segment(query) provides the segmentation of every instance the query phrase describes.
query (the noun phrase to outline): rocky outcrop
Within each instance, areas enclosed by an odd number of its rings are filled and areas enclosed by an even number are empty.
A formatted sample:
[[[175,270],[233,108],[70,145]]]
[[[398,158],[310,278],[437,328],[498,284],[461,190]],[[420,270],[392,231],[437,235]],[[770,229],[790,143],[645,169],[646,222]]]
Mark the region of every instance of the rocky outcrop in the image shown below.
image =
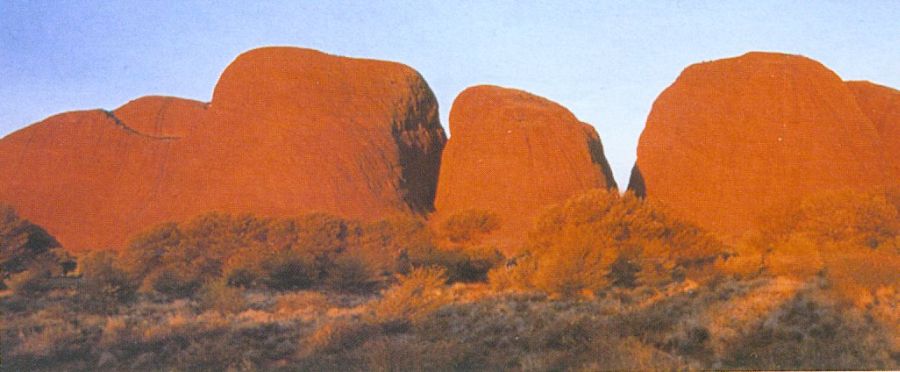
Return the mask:
[[[395,63],[333,56],[311,50],[292,48],[262,48],[240,55],[224,72],[209,104],[169,97],[144,97],[128,103],[113,112],[97,110],[60,114],[0,139],[0,200],[14,206],[23,216],[44,226],[70,251],[122,246],[128,237],[161,221],[185,219],[211,210],[283,217],[317,211],[366,220],[396,213],[427,213],[432,209],[440,156],[446,138],[438,120],[436,99],[422,77],[409,67]]]
[[[900,186],[900,91],[887,87],[864,81],[848,81],[847,85],[853,93],[857,103],[862,111],[871,121],[880,135],[885,169],[888,173],[887,181],[890,186]]]
[[[441,152],[446,138],[439,122],[436,99],[422,77],[410,67],[391,62],[337,57],[314,51],[292,48],[263,48],[240,55],[224,72],[214,91],[207,123],[184,142],[187,148],[204,148],[203,152],[190,157],[178,177],[190,178],[195,169],[204,169],[200,181],[181,184],[172,194],[178,193],[179,206],[191,211],[215,209],[229,211],[251,211],[263,215],[285,216],[304,211],[321,211],[354,218],[370,219],[397,212],[426,213],[432,209]]]
[[[132,130],[146,136],[161,139],[175,139],[189,136],[203,121],[206,109],[206,104],[201,102],[173,97],[153,96],[147,96],[131,101],[115,110],[112,114],[119,125],[126,126]]]
[[[439,221],[456,213],[474,209],[496,214],[500,220],[500,228],[493,236],[493,240],[507,253],[514,252],[536,216],[546,206],[560,202],[579,192],[594,188],[616,188],[598,135],[592,127],[581,122],[565,108],[551,101],[522,91],[491,86],[477,86],[466,89],[456,99],[450,113],[451,138],[444,153],[435,202],[437,213],[433,219]]]
[[[78,247],[91,247],[104,246],[125,238],[124,232],[132,233],[141,228],[148,209],[160,207],[168,199],[159,193],[161,183],[169,179],[167,171],[176,157],[175,150],[177,140],[145,134],[127,125],[110,112],[98,110],[60,114],[12,134],[0,140],[0,174],[5,175],[0,181],[0,200],[12,205],[25,217],[42,225],[65,246]]]
[[[667,206],[673,213],[723,235],[738,235],[753,227],[761,215],[768,209],[798,200],[805,195],[823,190],[844,188],[863,189],[882,185],[886,180],[879,149],[882,142],[875,127],[859,108],[851,92],[836,74],[817,62],[801,56],[754,52],[738,57],[693,65],[684,70],[677,80],[660,95],[654,104],[639,142],[637,162],[631,188]]]

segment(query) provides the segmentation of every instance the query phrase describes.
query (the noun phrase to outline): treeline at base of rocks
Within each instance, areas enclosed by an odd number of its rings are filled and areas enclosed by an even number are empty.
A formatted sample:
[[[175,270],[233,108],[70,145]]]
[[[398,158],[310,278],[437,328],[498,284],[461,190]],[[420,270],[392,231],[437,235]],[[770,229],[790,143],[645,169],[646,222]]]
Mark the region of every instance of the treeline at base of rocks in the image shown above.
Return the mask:
[[[0,238],[5,242],[38,242],[4,245],[2,268],[6,290],[1,298],[3,367],[18,369],[234,369],[297,370],[642,369],[721,368],[792,369],[855,368],[896,369],[900,364],[900,338],[897,283],[900,270],[900,197],[896,191],[833,191],[811,196],[799,204],[771,211],[762,227],[735,242],[724,242],[694,225],[672,217],[665,208],[631,195],[599,189],[579,194],[539,215],[516,254],[504,256],[487,238],[504,224],[500,216],[472,209],[433,224],[405,215],[367,223],[320,214],[281,218],[212,213],[179,223],[164,223],[134,237],[127,246],[114,250],[94,250],[76,257],[47,255],[58,248],[51,236],[6,208]]]

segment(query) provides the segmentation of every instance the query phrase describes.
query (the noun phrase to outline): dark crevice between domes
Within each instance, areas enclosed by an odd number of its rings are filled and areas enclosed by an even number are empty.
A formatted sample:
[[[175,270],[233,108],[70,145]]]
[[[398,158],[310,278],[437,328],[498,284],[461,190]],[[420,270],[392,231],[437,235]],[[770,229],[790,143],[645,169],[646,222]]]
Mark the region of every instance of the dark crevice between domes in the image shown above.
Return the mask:
[[[600,138],[591,138],[588,139],[589,152],[593,163],[600,166],[604,177],[606,181],[606,189],[618,189],[618,186],[614,178],[610,165],[605,156],[603,147]]]
[[[628,186],[628,190],[633,192],[637,196],[641,198],[646,198],[646,192],[644,180],[641,171],[636,163],[632,169],[630,177]]]
[[[425,82],[414,85],[413,90],[418,100],[410,104],[405,116],[396,121],[392,128],[392,136],[398,147],[399,163],[401,170],[400,186],[404,203],[415,213],[425,215],[434,211],[434,201],[436,193],[442,153],[447,140],[437,114],[437,101]]]

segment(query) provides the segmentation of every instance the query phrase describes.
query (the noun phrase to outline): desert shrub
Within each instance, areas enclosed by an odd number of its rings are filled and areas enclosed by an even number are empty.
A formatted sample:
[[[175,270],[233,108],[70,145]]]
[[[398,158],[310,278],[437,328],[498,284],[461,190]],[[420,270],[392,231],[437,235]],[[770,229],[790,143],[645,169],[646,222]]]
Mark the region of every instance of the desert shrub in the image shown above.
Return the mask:
[[[823,271],[824,277],[828,279],[832,290],[845,299],[864,306],[869,303],[879,290],[886,289],[900,290],[900,255],[884,249],[871,249],[856,246],[840,248],[824,254],[825,269]]]
[[[446,272],[439,268],[417,268],[407,275],[399,275],[397,284],[385,291],[384,296],[374,305],[374,311],[377,318],[386,322],[402,320],[416,321],[423,318],[433,311],[450,302],[450,297],[445,287],[447,280]]]
[[[198,217],[181,225],[170,223],[163,224],[133,239],[123,253],[123,265],[129,273],[143,282],[143,288],[150,289],[174,296],[188,296],[201,287],[203,283],[221,276],[224,261],[239,251],[259,244],[266,239],[267,227],[271,224],[270,220],[257,218],[249,215],[233,216],[217,213],[210,213]]]
[[[333,267],[337,256],[346,251],[360,231],[357,223],[322,214],[312,214],[295,219],[279,221],[273,224],[269,232],[269,238],[266,242],[267,253],[261,256],[262,261],[259,265],[263,284],[273,289],[294,289],[305,288],[322,283],[327,278],[329,269]]]
[[[12,275],[7,279],[8,285],[16,294],[27,296],[32,296],[41,295],[55,288],[53,279],[59,276],[61,272],[59,264],[55,259],[45,256],[34,259],[29,262],[27,270],[22,271]]]
[[[122,267],[141,284],[142,290],[157,292],[173,297],[191,296],[206,282],[223,278],[230,286],[282,290],[322,288],[354,292],[370,291],[391,283],[396,273],[408,273],[413,267],[439,265],[447,268],[454,280],[483,280],[488,269],[503,258],[496,251],[483,247],[460,246],[437,252],[432,234],[422,219],[403,215],[393,216],[379,221],[363,223],[322,214],[312,214],[286,219],[267,219],[250,216],[232,216],[213,212],[182,224],[168,223],[157,226],[132,240],[120,257]]]
[[[237,313],[243,310],[247,307],[247,302],[244,297],[242,290],[228,285],[224,280],[214,280],[204,284],[199,291],[198,302],[201,309],[208,310],[217,311],[223,314]]]
[[[34,268],[42,272],[19,276],[18,281],[20,285],[29,282],[33,284],[49,270],[55,276],[74,269],[74,260],[63,251],[59,243],[43,228],[21,218],[11,206],[0,204],[0,289],[6,288],[5,281],[11,275],[21,273],[30,269]]]
[[[326,295],[319,292],[313,291],[298,291],[285,293],[277,297],[275,302],[273,311],[276,313],[290,313],[298,311],[304,311],[323,312],[332,306]]]
[[[616,261],[618,253],[609,237],[591,233],[590,226],[572,227],[562,235],[553,252],[539,252],[537,257],[537,271],[533,274],[532,283],[538,288],[550,293],[565,295],[575,295],[585,291],[596,291],[608,286],[608,277],[610,273],[610,266]]]
[[[120,265],[128,274],[137,279],[142,279],[148,276],[154,271],[163,266],[163,260],[167,255],[169,251],[176,249],[180,242],[182,234],[178,225],[174,223],[164,223],[134,237],[122,252],[119,261]]]
[[[327,272],[327,275],[324,281],[324,285],[329,288],[341,291],[350,292],[367,292],[373,289],[376,285],[377,281],[376,276],[371,265],[364,258],[353,254],[345,253],[336,257]]]
[[[82,280],[80,284],[79,293],[83,307],[89,311],[99,313],[115,313],[119,306],[133,302],[136,298],[137,284],[126,272],[117,265],[114,253],[106,251],[96,251],[87,254],[79,259],[79,268],[82,275]]]
[[[103,317],[93,316],[80,316],[70,304],[53,303],[47,306],[11,319],[4,314],[2,343],[3,349],[3,370],[68,370],[77,369],[78,360],[90,354],[93,343],[99,335]],[[89,368],[85,365],[81,368]]]
[[[463,245],[437,246],[433,245],[409,251],[407,258],[412,267],[441,267],[446,271],[449,282],[468,282],[483,281],[487,279],[487,273],[497,265],[504,261],[504,256],[494,247],[487,245]]]
[[[173,350],[174,357],[169,363],[181,370],[196,371],[241,371],[256,370],[250,356],[246,353],[241,351],[244,346],[241,338],[224,333],[220,338],[192,338],[186,341],[186,345],[181,349]],[[141,370],[156,370],[160,368],[150,368],[141,365]],[[154,361],[148,361],[151,366]]]
[[[356,222],[321,214],[311,214],[292,219],[264,219],[247,215],[239,216],[211,213],[182,224],[163,224],[135,238],[123,252],[121,260],[128,273],[142,283],[142,288],[177,297],[190,296],[206,282],[224,278],[230,285],[246,287],[267,287],[279,290],[306,288],[318,285],[334,285],[341,288],[362,288],[375,281],[370,278],[377,269],[361,266],[368,261],[362,257],[377,257],[385,262],[384,254],[361,248],[364,242],[371,248],[377,244],[362,238],[364,229]],[[394,270],[393,266],[384,264],[384,270]]]
[[[818,242],[848,243],[860,246],[866,246],[874,249],[894,241],[900,232],[900,219],[897,207],[884,191],[861,192],[845,189],[818,193],[810,196],[795,205],[787,205],[773,211],[763,220],[762,235],[774,240],[797,234],[803,234]]]
[[[237,287],[246,288],[255,287],[260,281],[258,270],[254,270],[243,265],[236,265],[234,266],[226,266],[223,276],[228,284]]]
[[[264,257],[259,265],[261,271],[259,275],[261,278],[261,283],[268,288],[279,290],[292,290],[309,288],[318,279],[319,275],[314,259],[310,256],[288,250],[275,252]]]
[[[161,294],[176,298],[187,297],[193,295],[202,285],[204,278],[198,275],[194,267],[182,264],[171,264],[154,271],[144,279],[142,288],[147,289],[151,289]]]
[[[456,340],[448,340],[441,342],[422,342],[422,340],[405,337],[372,337],[359,347],[359,352],[364,356],[365,369],[375,371],[427,371],[492,370],[497,369],[485,364],[470,363],[467,353],[473,354],[472,347]]]
[[[487,279],[491,289],[497,292],[510,291],[516,292],[521,291],[533,290],[534,286],[532,282],[532,277],[537,270],[536,264],[536,260],[530,256],[526,254],[517,257],[511,260],[508,264],[496,267],[490,270],[487,275]]]
[[[267,242],[269,253],[261,256],[263,260],[258,266],[265,285],[274,289],[307,288],[314,286],[324,286],[340,290],[361,291],[374,287],[382,275],[394,273],[399,249],[391,247],[399,243],[396,235],[403,229],[400,221],[396,224],[390,222],[362,225],[357,222],[320,214],[314,214],[276,223],[273,227],[271,237]]]
[[[496,248],[490,245],[477,245],[464,247],[458,253],[464,258],[448,269],[448,277],[451,282],[461,281],[462,282],[468,282],[485,281],[490,270],[505,261],[503,254]]]
[[[824,270],[824,262],[819,250],[820,246],[818,242],[805,235],[793,235],[778,243],[778,252],[767,256],[765,263],[765,268],[770,274],[807,278],[820,273]]]
[[[467,210],[449,216],[441,222],[426,244],[418,244],[405,251],[405,257],[410,267],[431,267],[435,266],[443,268],[446,272],[450,282],[473,282],[486,280],[488,271],[500,263],[504,261],[504,257],[496,247],[483,242],[485,235],[497,229],[500,225],[499,218],[493,213],[477,210]]]
[[[229,285],[247,288],[256,288],[265,286],[266,274],[263,264],[273,260],[276,253],[263,244],[255,244],[239,250],[235,252],[224,260],[222,266],[222,277],[227,281]]]
[[[472,241],[499,228],[500,224],[500,219],[496,214],[486,211],[472,209],[456,213],[448,217],[441,223],[440,228],[441,236],[455,243]]]
[[[635,371],[666,370],[686,370],[685,362],[679,358],[644,343],[634,337],[629,337],[622,339],[613,339],[599,336],[591,345],[592,360],[584,365],[584,370],[631,370]]]
[[[736,258],[758,263],[766,273],[804,279],[819,275],[825,276],[832,284],[837,293],[850,300],[866,297],[879,288],[887,286],[896,286],[900,281],[900,252],[898,246],[900,234],[900,218],[894,198],[885,192],[860,192],[848,190],[839,190],[815,194],[794,205],[787,205],[771,212],[758,231],[743,241],[744,247]]]
[[[515,268],[497,268],[502,272],[491,275],[498,281],[505,281],[509,285],[537,288],[558,295],[590,294],[611,285],[628,287],[644,284],[654,285],[682,279],[686,276],[704,276],[711,264],[725,252],[723,246],[711,237],[695,227],[670,217],[657,208],[628,193],[623,196],[604,190],[594,190],[574,197],[562,204],[550,209],[538,219],[529,236],[524,255],[516,260]],[[512,277],[525,283],[510,283]]]
[[[355,348],[361,345],[369,338],[379,333],[380,329],[377,325],[360,319],[344,318],[336,318],[322,324],[311,334],[301,340],[300,351],[300,356],[307,356],[318,353],[334,353]]]
[[[890,344],[890,334],[878,324],[866,320],[867,315],[851,310],[827,298],[813,292],[800,294],[765,316],[758,326],[729,343],[722,358],[722,364],[724,368],[782,370],[865,369],[889,370],[897,368],[896,351]]]
[[[407,273],[412,268],[409,256],[415,256],[417,252],[424,252],[434,247],[434,236],[423,219],[407,215],[395,215],[382,220],[365,224],[357,247],[350,248],[355,249],[354,253],[366,261],[381,280],[392,279],[394,273]]]

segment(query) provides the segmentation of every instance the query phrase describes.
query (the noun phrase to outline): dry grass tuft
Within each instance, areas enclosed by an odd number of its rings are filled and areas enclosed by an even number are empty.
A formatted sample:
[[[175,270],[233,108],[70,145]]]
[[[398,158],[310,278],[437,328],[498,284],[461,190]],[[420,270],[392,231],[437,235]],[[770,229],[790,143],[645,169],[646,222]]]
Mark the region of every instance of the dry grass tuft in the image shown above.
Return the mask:
[[[382,298],[374,306],[375,317],[384,322],[403,320],[417,321],[450,302],[450,297],[445,285],[447,281],[446,273],[443,269],[435,268],[420,268],[414,270],[408,275],[400,275],[397,284],[385,292]]]

